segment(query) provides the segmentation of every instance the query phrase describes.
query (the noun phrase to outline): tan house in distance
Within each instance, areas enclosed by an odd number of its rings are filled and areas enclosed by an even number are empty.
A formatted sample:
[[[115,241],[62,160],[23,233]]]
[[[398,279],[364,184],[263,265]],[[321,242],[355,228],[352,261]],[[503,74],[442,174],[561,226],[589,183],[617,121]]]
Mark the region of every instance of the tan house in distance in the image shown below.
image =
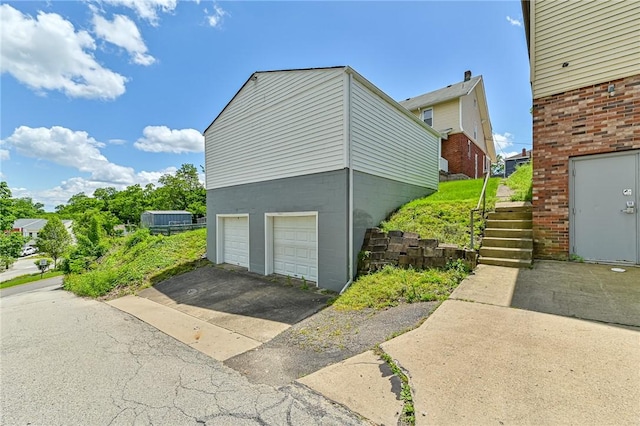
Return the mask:
[[[567,259],[572,256],[594,262],[640,264],[640,216],[638,209],[640,186],[640,1],[592,1],[564,2],[552,0],[521,1],[530,58],[531,73],[530,77],[533,95],[533,221],[534,255],[539,258]]]
[[[466,71],[462,82],[450,85],[444,88],[398,102],[436,130],[442,134],[440,170],[453,174],[461,173],[471,178],[479,178],[489,170],[491,163],[496,161],[496,156],[491,125],[482,76],[471,77],[471,71]]]

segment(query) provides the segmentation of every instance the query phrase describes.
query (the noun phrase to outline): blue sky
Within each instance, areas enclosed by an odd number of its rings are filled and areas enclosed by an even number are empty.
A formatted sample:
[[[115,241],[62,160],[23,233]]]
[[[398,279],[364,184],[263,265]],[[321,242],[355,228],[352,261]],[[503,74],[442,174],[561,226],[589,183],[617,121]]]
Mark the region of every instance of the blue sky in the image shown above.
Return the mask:
[[[81,191],[92,195],[94,188],[112,186],[120,189],[133,184],[155,183],[162,174],[174,172],[182,163],[204,165],[202,132],[254,71],[349,65],[397,101],[462,81],[465,69],[483,75],[498,154],[508,154],[531,148],[531,99],[528,58],[519,1],[327,2],[178,2],[174,0],[87,0],[83,1],[0,2],[1,52],[0,179],[7,181],[15,197],[30,196],[50,210]]]

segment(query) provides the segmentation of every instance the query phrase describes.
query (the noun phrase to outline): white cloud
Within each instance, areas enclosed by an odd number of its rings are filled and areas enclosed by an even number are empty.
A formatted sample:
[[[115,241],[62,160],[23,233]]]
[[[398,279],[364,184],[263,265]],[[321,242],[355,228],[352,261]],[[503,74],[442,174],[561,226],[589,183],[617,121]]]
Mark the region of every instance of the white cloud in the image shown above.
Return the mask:
[[[107,99],[113,99],[125,93],[125,77],[104,67],[98,63],[91,53],[96,47],[94,40],[87,31],[76,31],[72,23],[66,20],[58,14],[39,12],[36,18],[23,14],[8,4],[1,4],[0,9],[0,42],[1,46],[0,73],[8,72],[21,82],[36,91],[43,93],[48,90],[58,90],[71,97]]]
[[[113,5],[126,7],[135,11],[139,17],[148,21],[151,25],[156,26],[158,25],[158,12],[169,13],[176,9],[177,4],[177,0],[104,0],[104,3]]]
[[[0,161],[6,161],[10,159],[10,153],[8,150],[4,149],[0,149]]]
[[[108,143],[114,145],[123,145],[127,143],[127,141],[123,139],[112,139],[108,140]]]
[[[3,141],[15,149],[18,154],[28,157],[42,159],[61,165],[74,168],[82,172],[89,173],[92,180],[113,183],[128,183],[134,181],[134,169],[110,163],[100,150],[105,145],[89,136],[87,132],[81,131],[74,131],[57,125],[50,128],[33,128],[22,126],[13,131],[15,132]]]
[[[139,139],[134,143],[134,147],[140,150],[150,152],[186,153],[189,152],[204,152],[204,139],[201,133],[194,129],[190,129],[172,130],[165,126],[146,126],[143,131],[143,137]]]
[[[522,23],[519,19],[513,18],[509,16],[506,16],[507,21],[512,25],[515,26],[522,27]]]
[[[513,152],[513,135],[508,132],[503,133],[505,134],[500,134],[494,133],[493,136],[494,144],[496,149],[496,153],[502,155],[504,159],[514,155],[519,153],[514,151]]]
[[[214,8],[212,14],[207,16],[208,24],[212,27],[217,27],[221,24],[224,17],[225,16],[229,14],[221,8],[221,7],[216,4],[214,4]]]
[[[108,42],[125,49],[136,64],[148,66],[155,62],[155,58],[147,53],[147,47],[144,42],[137,26],[129,17],[122,15],[115,15],[113,21],[109,21],[103,17],[96,14],[93,18],[94,30],[97,36],[102,38]]]

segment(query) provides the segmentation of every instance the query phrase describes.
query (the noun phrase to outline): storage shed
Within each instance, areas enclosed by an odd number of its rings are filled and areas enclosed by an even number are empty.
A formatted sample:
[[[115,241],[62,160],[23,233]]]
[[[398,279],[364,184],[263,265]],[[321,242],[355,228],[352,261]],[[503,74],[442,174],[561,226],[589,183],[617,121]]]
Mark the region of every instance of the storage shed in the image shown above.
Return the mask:
[[[146,228],[154,226],[164,226],[188,224],[192,224],[192,213],[185,211],[168,210],[164,211],[146,211],[141,214],[141,226]]]

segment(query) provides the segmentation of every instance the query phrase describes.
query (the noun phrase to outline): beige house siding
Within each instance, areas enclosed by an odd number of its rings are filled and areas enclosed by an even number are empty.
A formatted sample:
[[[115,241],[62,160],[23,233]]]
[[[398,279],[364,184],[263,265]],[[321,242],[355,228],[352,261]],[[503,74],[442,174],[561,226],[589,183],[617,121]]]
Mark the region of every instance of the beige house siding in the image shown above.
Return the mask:
[[[539,98],[595,84],[629,76],[640,74],[640,2],[631,0],[599,1],[584,0],[580,1],[537,0],[530,2],[531,12],[531,78],[534,98]],[[563,63],[569,64],[563,68]]]
[[[475,88],[470,94],[460,98],[460,103],[462,111],[462,126],[465,134],[480,147],[483,152],[487,152],[487,148],[484,139],[484,134],[479,109],[477,94]],[[476,101],[474,105],[474,100]]]
[[[458,98],[438,104],[434,106],[417,109],[412,111],[412,113],[422,120],[422,111],[426,109],[433,108],[433,128],[438,131],[442,131],[452,127],[452,133],[459,132],[461,131],[460,122],[460,111]]]

